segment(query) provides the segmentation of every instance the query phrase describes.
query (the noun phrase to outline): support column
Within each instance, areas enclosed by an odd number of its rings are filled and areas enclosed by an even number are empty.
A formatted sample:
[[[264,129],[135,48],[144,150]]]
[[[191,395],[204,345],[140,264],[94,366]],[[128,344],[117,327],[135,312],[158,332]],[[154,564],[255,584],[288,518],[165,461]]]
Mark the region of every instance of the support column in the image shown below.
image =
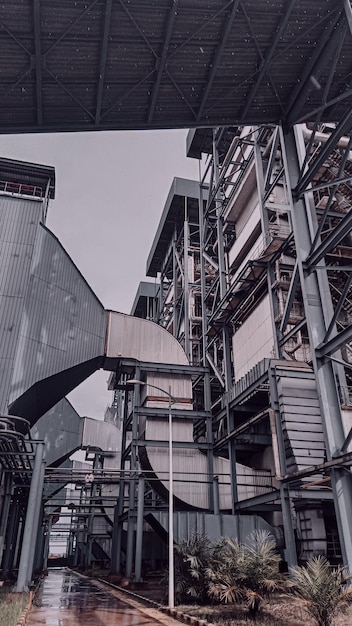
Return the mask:
[[[190,321],[189,298],[189,244],[190,233],[189,232],[188,214],[187,205],[187,196],[185,196],[184,219],[184,253],[183,257],[184,285],[183,293],[184,305],[184,331],[185,351],[190,363],[192,360],[192,356],[190,346]],[[177,287],[174,284],[174,289]]]
[[[219,186],[219,158],[215,136],[216,132],[214,129],[213,152],[214,180],[214,185],[216,190],[215,199],[217,222],[218,265],[219,269],[219,291],[221,300],[225,297],[227,290],[227,270],[225,260],[225,251],[223,235],[224,222],[222,212],[222,201]],[[224,365],[225,391],[227,394],[233,386],[232,376],[230,336],[229,327],[226,323],[222,325],[222,341]],[[235,510],[235,504],[238,500],[236,459],[236,452],[234,440],[230,439],[228,445],[229,456],[231,471],[232,507],[233,514]],[[230,433],[234,428],[234,422],[233,413],[229,408],[228,403],[226,403],[226,410],[227,432]]]
[[[43,488],[45,469],[45,463],[42,459],[38,484],[37,497],[37,504],[34,517],[33,530],[33,536],[31,544],[31,549],[29,554],[28,563],[28,581],[30,582],[32,577],[36,554],[36,550],[39,549],[38,542],[38,530],[42,515],[42,498]],[[33,537],[37,537],[37,541],[33,541]]]
[[[134,393],[132,423],[131,459],[130,464],[129,496],[128,519],[127,538],[126,561],[126,577],[131,579],[133,568],[134,545],[136,514],[136,473],[138,469],[137,464],[138,427],[138,416],[134,408],[140,406],[140,390],[137,384]],[[140,379],[140,369],[136,367],[136,378]]]
[[[309,226],[309,218],[303,198],[291,198],[293,210],[292,215],[292,220],[296,246],[297,260],[305,309],[307,326],[319,396],[321,413],[325,436],[326,451],[328,460],[340,454],[345,440],[340,404],[332,362],[327,358],[318,358],[317,349],[323,343],[326,332],[323,307],[324,297],[320,292],[318,279],[313,267],[305,269],[304,264],[310,253],[312,245],[312,241]],[[352,572],[352,479],[350,471],[346,468],[341,467],[331,470],[331,481],[333,492],[335,509],[344,564]],[[300,178],[300,168],[294,131],[292,128],[285,130],[281,130],[281,141],[287,178],[289,182],[289,188],[295,189]]]
[[[204,223],[204,203],[201,182],[200,184],[199,207],[199,219],[200,257],[201,279],[202,318],[202,361],[203,367],[208,368],[207,355],[207,324],[208,320],[206,306],[206,277],[204,253],[205,244],[204,241],[205,234]],[[204,395],[204,410],[210,413],[206,423],[206,440],[208,444],[213,444],[213,439],[211,405],[211,391],[209,370],[204,375],[203,383]],[[209,510],[214,511],[214,494],[212,481],[213,481],[214,466],[213,447],[207,451],[207,463],[209,482],[208,496],[209,500]]]
[[[124,471],[126,462],[122,454],[121,459],[119,489],[119,494],[117,502],[114,509],[113,536],[112,539],[111,574],[121,574],[122,562],[122,540],[123,524],[121,521],[124,508],[125,486],[125,475]],[[121,449],[123,452],[126,448],[126,442],[127,438],[126,425],[128,414],[128,403],[126,397],[127,392],[125,392],[123,412],[123,427]]]
[[[47,527],[45,537],[43,555],[43,571],[46,572],[48,567],[49,548],[50,544],[50,537],[52,526],[52,517],[50,516],[47,522]],[[70,560],[72,549],[68,548],[68,553],[67,555]],[[72,537],[70,533],[69,541],[72,541]]]
[[[280,482],[280,489],[281,509],[282,513],[285,544],[285,559],[290,567],[297,565],[297,557],[293,523],[289,490],[288,486]],[[275,425],[277,441],[281,477],[287,474],[286,456],[285,449],[285,444],[283,435],[276,380],[275,373],[270,366],[269,371],[269,378],[271,405],[273,409],[275,420]]]
[[[135,582],[142,582],[142,560],[143,536],[144,514],[144,499],[145,479],[143,475],[140,475],[139,479],[138,492],[137,520],[136,537],[135,569]]]
[[[19,528],[18,529],[20,513],[18,501],[14,498],[11,504],[6,536],[6,547],[4,551],[2,566],[3,574],[3,579],[6,580],[10,575],[12,571],[15,550]]]
[[[13,591],[21,593],[28,590],[28,585],[30,581],[31,572],[28,571],[29,560],[31,555],[31,548],[35,534],[35,522],[37,510],[40,508],[41,500],[38,504],[38,494],[42,469],[42,465],[44,450],[44,444],[40,441],[37,446],[31,482],[28,501],[26,518],[22,544],[21,554],[17,582]]]

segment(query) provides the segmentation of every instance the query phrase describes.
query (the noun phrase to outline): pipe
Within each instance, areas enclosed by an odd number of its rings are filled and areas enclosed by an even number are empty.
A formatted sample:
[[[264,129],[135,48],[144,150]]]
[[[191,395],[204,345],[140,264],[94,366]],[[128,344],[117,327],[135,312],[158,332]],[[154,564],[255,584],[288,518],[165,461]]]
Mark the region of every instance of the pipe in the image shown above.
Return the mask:
[[[321,143],[326,143],[330,137],[330,135],[319,131],[314,133],[314,140],[315,140]],[[310,139],[314,131],[308,128],[306,124],[301,124],[302,131],[304,138]],[[338,147],[347,148],[350,142],[350,137],[342,136],[337,144]]]

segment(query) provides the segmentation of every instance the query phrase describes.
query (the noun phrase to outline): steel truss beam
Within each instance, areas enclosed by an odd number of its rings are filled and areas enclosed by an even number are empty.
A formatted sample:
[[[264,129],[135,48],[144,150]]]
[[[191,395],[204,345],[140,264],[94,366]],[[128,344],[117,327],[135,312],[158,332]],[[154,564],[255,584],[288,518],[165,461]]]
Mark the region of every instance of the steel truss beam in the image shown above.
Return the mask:
[[[34,29],[35,51],[35,60],[34,58],[36,77],[36,90],[37,112],[37,121],[39,128],[43,123],[43,105],[42,82],[42,62],[41,39],[41,25],[40,4],[40,0],[34,0],[33,13],[34,11]]]
[[[317,157],[309,164],[309,168],[304,174],[300,173],[293,193],[294,199],[299,198],[316,176],[326,160],[331,154],[333,150],[337,145],[342,136],[347,135],[352,127],[352,111],[348,110],[343,118],[332,133],[327,141],[319,152]]]
[[[150,105],[148,116],[148,122],[150,123],[153,118],[158,98],[162,77],[166,67],[168,50],[178,10],[178,0],[171,0],[170,10],[169,14],[168,23],[163,44],[163,48],[160,56],[156,60],[155,69],[157,72],[157,76],[153,88]]]
[[[276,31],[271,41],[269,49],[264,57],[261,54],[259,45],[255,37],[255,40],[257,49],[261,57],[261,61],[258,72],[259,74],[256,78],[256,80],[246,98],[246,102],[242,114],[242,120],[244,120],[253,101],[257,93],[261,86],[261,84],[270,67],[270,64],[275,53],[278,44],[286,27],[290,17],[290,15],[296,3],[296,0],[291,0],[286,7],[283,15],[280,19],[276,28]]]
[[[345,25],[344,20],[341,20],[341,9],[337,8],[337,14],[328,16],[328,25],[325,32],[325,36],[321,36],[320,40],[315,48],[311,58],[307,64],[302,77],[292,95],[291,100],[286,112],[286,119],[288,124],[292,124],[296,123],[304,105],[313,89],[320,89],[319,79],[321,74],[326,68],[331,58],[336,57],[336,51],[342,38],[345,36]],[[331,72],[327,83],[331,83],[332,77]],[[332,62],[330,72],[334,66]]]
[[[232,6],[231,13],[225,16],[222,35],[220,39],[220,42],[215,52],[210,68],[210,72],[203,93],[202,100],[200,104],[197,116],[197,122],[202,117],[207,101],[208,97],[213,85],[219,65],[222,56],[233,25],[234,20],[241,0],[232,0]]]
[[[107,56],[109,39],[109,35],[111,20],[112,0],[106,0],[103,35],[102,39],[100,55],[100,63],[98,83],[97,90],[96,109],[95,114],[95,124],[99,125],[101,116],[104,84]]]

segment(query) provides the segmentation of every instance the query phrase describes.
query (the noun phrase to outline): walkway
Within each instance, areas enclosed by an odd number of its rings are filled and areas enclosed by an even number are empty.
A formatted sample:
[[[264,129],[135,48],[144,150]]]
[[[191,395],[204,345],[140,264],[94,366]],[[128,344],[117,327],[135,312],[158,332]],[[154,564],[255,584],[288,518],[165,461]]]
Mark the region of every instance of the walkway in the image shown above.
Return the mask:
[[[86,578],[65,569],[52,569],[42,583],[41,589],[35,600],[36,606],[31,609],[25,626],[146,626],[159,626],[172,623],[180,624],[169,617],[164,616],[153,610],[132,608],[111,593],[100,588],[93,584]]]

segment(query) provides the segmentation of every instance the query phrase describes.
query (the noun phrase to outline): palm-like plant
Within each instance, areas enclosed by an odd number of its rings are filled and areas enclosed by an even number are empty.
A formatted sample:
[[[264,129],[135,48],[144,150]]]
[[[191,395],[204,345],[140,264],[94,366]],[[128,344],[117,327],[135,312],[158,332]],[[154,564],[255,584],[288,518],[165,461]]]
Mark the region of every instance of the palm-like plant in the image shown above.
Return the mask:
[[[249,542],[245,545],[240,544],[235,540],[227,538],[220,540],[214,552],[216,556],[208,570],[209,582],[209,595],[214,598],[226,603],[235,602],[242,598],[246,600],[250,614],[255,616],[263,599],[271,593],[285,588],[285,579],[279,572],[280,557],[277,551],[275,542],[267,531],[254,531],[249,538]]]
[[[292,568],[293,582],[293,592],[301,601],[312,617],[316,619],[318,626],[330,626],[333,617],[338,608],[345,603],[352,601],[352,589],[345,584],[351,580],[343,567],[332,568],[326,558],[321,556],[311,558],[305,566],[297,566]]]
[[[175,546],[175,595],[177,603],[191,600],[201,602],[205,602],[207,598],[207,583],[206,572],[208,564],[212,557],[213,547],[211,542],[207,535],[194,533],[189,540],[184,540]]]

